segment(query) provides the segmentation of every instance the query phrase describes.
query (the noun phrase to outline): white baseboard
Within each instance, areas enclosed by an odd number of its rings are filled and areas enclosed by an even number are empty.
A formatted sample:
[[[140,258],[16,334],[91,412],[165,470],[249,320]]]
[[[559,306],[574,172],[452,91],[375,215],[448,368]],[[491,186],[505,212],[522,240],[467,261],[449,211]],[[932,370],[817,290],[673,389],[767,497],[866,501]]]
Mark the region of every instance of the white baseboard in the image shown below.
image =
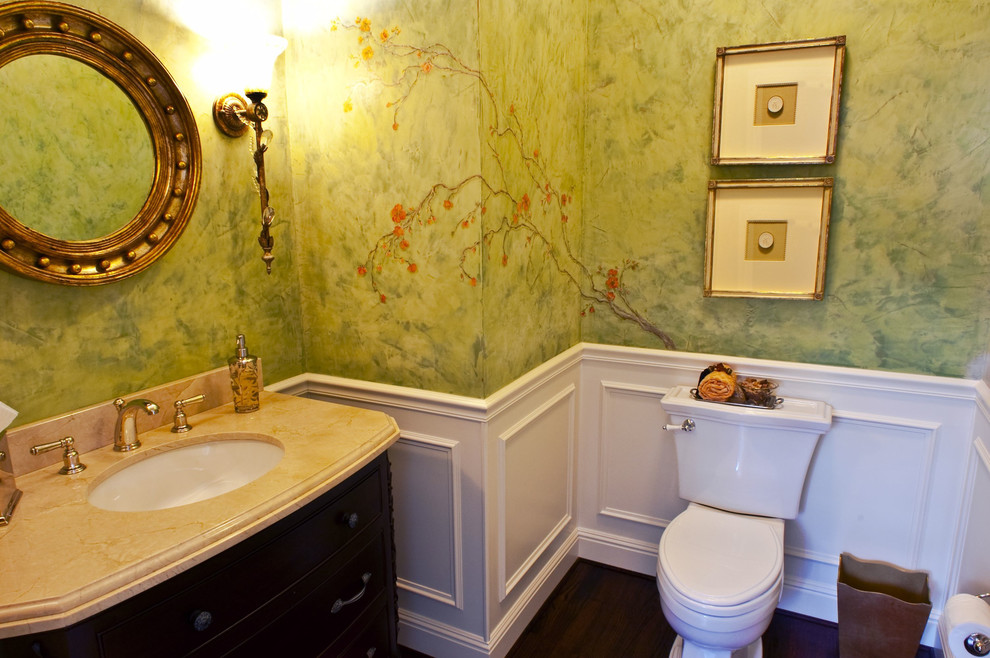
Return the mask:
[[[491,658],[499,658],[505,656],[577,559],[577,550],[578,534],[575,530],[548,559],[546,564],[534,578],[491,633]]]
[[[398,640],[401,645],[436,658],[465,658],[473,656],[489,658],[489,643],[482,637],[405,610],[399,609],[399,631]]]
[[[600,532],[585,528],[579,528],[578,554],[580,558],[594,562],[646,575],[655,575],[658,556],[658,545]]]
[[[487,641],[482,637],[404,610],[400,610],[399,641],[401,645],[436,658],[464,658],[470,656],[489,658],[500,658],[504,657],[577,559],[577,534],[575,531],[555,552],[494,629]]]

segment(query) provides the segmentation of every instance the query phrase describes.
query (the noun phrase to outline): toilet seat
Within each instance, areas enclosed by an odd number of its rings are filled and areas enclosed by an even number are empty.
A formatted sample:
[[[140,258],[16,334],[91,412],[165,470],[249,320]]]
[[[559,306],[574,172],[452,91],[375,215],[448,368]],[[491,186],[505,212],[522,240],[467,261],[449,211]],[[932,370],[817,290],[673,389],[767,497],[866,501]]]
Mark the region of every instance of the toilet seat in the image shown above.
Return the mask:
[[[677,516],[664,531],[659,546],[658,573],[670,598],[687,608],[715,617],[733,617],[764,608],[780,596],[783,567],[783,520],[737,514],[691,503],[686,511]]]

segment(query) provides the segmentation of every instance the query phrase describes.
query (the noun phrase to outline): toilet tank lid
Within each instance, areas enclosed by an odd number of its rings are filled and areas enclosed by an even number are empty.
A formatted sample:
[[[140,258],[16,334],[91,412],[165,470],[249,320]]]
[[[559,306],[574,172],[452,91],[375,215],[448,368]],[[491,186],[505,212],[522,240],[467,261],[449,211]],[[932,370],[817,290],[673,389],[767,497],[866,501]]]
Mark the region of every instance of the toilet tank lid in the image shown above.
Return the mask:
[[[765,427],[776,427],[824,433],[831,426],[832,406],[823,401],[784,397],[782,404],[773,409],[756,406],[726,404],[717,402],[696,399],[688,386],[677,386],[670,389],[662,398],[661,405],[668,414],[674,414],[714,419],[732,423]]]

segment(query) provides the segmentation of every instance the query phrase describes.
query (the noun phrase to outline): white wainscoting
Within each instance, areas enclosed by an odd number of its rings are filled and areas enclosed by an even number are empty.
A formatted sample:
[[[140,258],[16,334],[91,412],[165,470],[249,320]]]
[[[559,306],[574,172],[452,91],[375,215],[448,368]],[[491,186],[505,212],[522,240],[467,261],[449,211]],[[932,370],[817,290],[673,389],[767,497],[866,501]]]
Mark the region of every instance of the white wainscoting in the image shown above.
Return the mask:
[[[983,594],[990,591],[990,392],[985,384],[980,384],[976,425],[969,455],[966,495],[962,511],[963,520],[957,540],[959,548],[954,576],[955,582],[953,593]]]
[[[654,574],[660,533],[686,505],[678,496],[673,437],[660,428],[667,420],[659,401],[671,386],[696,383],[699,371],[716,360],[731,363],[742,376],[756,375],[777,380],[783,396],[825,400],[833,406],[833,426],[820,442],[810,468],[800,515],[786,524],[784,608],[831,621],[836,619],[835,582],[840,552],[929,572],[934,609],[923,642],[933,644],[935,622],[948,595],[990,589],[990,395],[984,382],[581,343],[484,400],[309,374],[269,387],[319,399],[379,409],[395,417],[403,436],[391,451],[400,596],[400,643],[434,656],[503,656],[577,556],[647,574]]]
[[[487,402],[477,399],[307,373],[266,388],[326,401],[380,410],[394,417],[400,429],[400,440],[388,451],[392,467],[401,643],[438,658],[491,655],[486,607],[487,577],[485,547],[484,447],[489,413]]]
[[[443,603],[463,610],[463,539],[461,529],[462,510],[461,499],[461,462],[458,441],[405,432],[400,439],[388,452],[391,462],[396,544],[405,547],[397,556],[398,587],[411,593]],[[420,559],[427,554],[431,559]]]
[[[522,419],[498,437],[498,478],[497,482],[499,559],[498,564],[499,602],[504,601],[508,595],[568,527],[573,517],[573,465],[576,388],[571,385]]]
[[[395,417],[402,437],[389,451],[392,468],[400,616],[400,644],[437,657],[504,656],[576,558],[575,489],[580,353],[578,348],[549,361],[485,400],[311,374],[302,375],[268,387],[289,394],[380,410]]]
[[[665,414],[659,402],[668,389],[649,386],[633,386],[613,381],[602,381],[600,385],[601,397],[601,415],[599,435],[598,466],[599,479],[597,509],[600,515],[663,528],[687,506],[677,495],[676,457],[673,442],[657,435],[656,429],[665,423]]]
[[[833,406],[833,428],[821,439],[809,471],[801,513],[785,530],[785,587],[781,607],[834,622],[836,618],[835,583],[839,554],[846,550],[862,558],[883,560],[931,573],[934,610],[924,639],[931,644],[938,615],[948,594],[955,593],[952,571],[958,529],[969,521],[962,516],[969,453],[974,431],[976,381],[961,380],[707,355],[667,352],[585,344],[582,359],[583,410],[579,432],[579,555],[647,574],[655,573],[657,544],[663,528],[685,505],[678,495],[672,433],[659,429],[668,421],[659,403],[663,393],[674,385],[696,385],[699,372],[713,361],[727,361],[743,376],[761,376],[779,381],[781,396],[824,400]]]

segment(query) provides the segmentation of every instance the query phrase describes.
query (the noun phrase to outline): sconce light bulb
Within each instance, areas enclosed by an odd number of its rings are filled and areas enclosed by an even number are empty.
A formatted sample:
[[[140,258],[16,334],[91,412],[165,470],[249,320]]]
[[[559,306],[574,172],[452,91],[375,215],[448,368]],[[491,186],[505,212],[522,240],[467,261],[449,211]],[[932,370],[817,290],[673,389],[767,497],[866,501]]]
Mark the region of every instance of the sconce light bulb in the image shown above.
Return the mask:
[[[267,35],[255,41],[248,49],[241,52],[239,60],[245,86],[245,94],[253,103],[257,103],[266,97],[271,85],[275,63],[287,46],[287,39],[274,35]]]

